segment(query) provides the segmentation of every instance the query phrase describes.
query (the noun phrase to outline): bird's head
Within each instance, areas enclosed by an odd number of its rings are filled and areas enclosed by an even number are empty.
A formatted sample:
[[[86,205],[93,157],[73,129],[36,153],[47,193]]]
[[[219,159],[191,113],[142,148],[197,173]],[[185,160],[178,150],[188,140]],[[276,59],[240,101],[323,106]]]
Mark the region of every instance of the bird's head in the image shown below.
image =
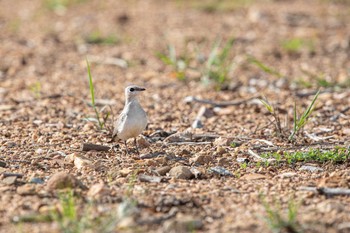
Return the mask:
[[[127,99],[131,100],[136,97],[137,97],[139,93],[146,90],[145,88],[134,85],[130,85],[125,88],[125,95]]]

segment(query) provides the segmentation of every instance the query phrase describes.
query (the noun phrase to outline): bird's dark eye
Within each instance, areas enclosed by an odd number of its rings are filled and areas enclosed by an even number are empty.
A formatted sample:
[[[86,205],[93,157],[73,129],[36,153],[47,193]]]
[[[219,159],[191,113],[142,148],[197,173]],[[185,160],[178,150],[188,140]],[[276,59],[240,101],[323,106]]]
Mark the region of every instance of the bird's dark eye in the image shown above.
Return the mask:
[[[132,93],[135,89],[134,88],[130,88],[130,90]]]

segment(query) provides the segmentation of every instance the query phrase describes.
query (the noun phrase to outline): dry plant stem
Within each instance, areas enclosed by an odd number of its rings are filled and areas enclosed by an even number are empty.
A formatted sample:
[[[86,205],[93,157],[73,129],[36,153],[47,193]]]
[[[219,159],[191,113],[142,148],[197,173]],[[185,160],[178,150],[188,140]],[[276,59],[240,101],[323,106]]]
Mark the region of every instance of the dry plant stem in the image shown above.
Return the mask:
[[[295,95],[298,97],[307,97],[315,95],[318,91],[309,91],[305,92],[305,91],[303,92],[297,92]],[[333,88],[328,88],[319,92],[321,94],[325,93],[329,93],[334,92]]]
[[[123,59],[111,57],[105,57],[93,56],[89,56],[89,58],[90,62],[99,64],[110,65],[115,65],[120,67],[121,68],[127,68],[128,65],[126,61]]]
[[[111,148],[112,147],[100,145],[88,143],[83,143],[81,147],[81,150],[84,151],[89,151],[93,150],[96,151],[109,151]]]
[[[329,196],[336,195],[350,195],[350,189],[340,188],[328,188],[320,187],[322,188],[312,187],[308,187],[302,186],[301,188],[300,186],[298,190],[303,191],[308,191],[325,195]]]
[[[252,97],[243,100],[235,101],[231,101],[219,102],[210,100],[200,99],[196,97],[192,96],[188,96],[185,101],[188,103],[193,102],[195,102],[203,104],[207,104],[211,105],[215,107],[223,107],[240,105],[248,102],[257,98],[260,98],[260,95]]]
[[[263,158],[251,150],[249,148],[248,153],[248,154],[252,156],[254,158],[259,161],[267,161],[267,159]]]
[[[192,124],[192,128],[202,128],[203,126],[202,121],[201,123],[201,119],[205,113],[206,109],[206,107],[205,106],[201,106],[200,110],[198,112],[194,122]]]
[[[343,114],[350,110],[350,106],[347,107],[340,112],[340,113],[335,115],[330,118],[331,121],[335,121]]]
[[[275,126],[278,136],[283,136],[283,133],[280,121],[279,114],[274,111],[273,114],[273,116],[275,120]]]
[[[171,143],[166,143],[166,145],[203,145],[212,144],[212,142],[175,142]]]

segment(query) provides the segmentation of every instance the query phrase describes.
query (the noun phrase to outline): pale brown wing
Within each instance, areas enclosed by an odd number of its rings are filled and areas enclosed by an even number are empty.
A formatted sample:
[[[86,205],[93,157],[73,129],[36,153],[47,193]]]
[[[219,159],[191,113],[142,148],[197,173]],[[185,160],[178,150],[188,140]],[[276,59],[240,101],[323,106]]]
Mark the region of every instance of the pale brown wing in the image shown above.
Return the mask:
[[[118,130],[121,124],[123,124],[127,115],[122,112],[119,116],[117,120],[114,125],[114,128],[112,136],[112,140],[114,140],[118,135]]]

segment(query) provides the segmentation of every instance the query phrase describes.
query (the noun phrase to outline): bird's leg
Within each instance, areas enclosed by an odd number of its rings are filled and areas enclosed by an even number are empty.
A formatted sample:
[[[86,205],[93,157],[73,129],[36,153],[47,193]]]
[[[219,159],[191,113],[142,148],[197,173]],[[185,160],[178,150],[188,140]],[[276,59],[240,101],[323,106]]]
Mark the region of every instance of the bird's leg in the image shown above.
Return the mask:
[[[134,141],[135,146],[138,156],[140,154],[139,151],[137,141],[135,136]]]
[[[124,142],[125,146],[126,154],[130,154],[129,153],[127,145],[127,141],[125,140]]]

